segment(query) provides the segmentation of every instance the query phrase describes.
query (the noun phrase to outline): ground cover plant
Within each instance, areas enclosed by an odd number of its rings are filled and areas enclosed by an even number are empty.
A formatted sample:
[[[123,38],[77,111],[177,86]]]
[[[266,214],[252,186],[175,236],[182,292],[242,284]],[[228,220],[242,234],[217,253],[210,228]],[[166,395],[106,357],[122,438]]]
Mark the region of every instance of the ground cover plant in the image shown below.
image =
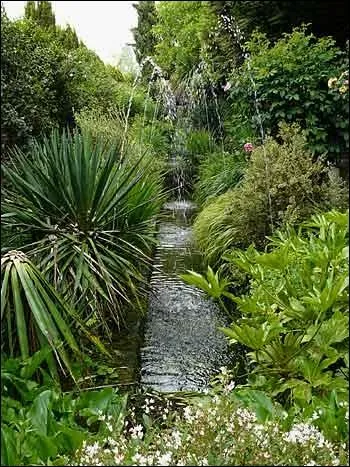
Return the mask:
[[[315,425],[311,417],[304,416],[292,417],[278,405],[274,404],[262,392],[239,389],[232,390],[233,383],[227,385],[227,371],[224,367],[220,376],[219,390],[214,390],[207,395],[188,398],[182,397],[181,403],[172,401],[171,397],[161,399],[156,395],[151,395],[144,399],[143,409],[139,415],[135,408],[116,436],[113,421],[104,423],[113,425],[107,438],[87,440],[71,461],[70,465],[240,465],[344,465],[348,461],[346,440],[329,441]],[[344,402],[343,413],[347,413],[348,407]]]

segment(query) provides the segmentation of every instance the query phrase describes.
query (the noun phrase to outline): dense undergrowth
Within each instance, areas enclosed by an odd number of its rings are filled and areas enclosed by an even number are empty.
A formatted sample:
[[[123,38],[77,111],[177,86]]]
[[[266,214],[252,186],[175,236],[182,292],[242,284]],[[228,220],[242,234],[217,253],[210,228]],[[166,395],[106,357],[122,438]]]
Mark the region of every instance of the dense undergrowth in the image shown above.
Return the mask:
[[[139,29],[135,33],[138,63],[150,55],[163,69],[148,62],[139,79],[103,62],[79,40],[73,30],[57,28],[49,2],[30,3],[24,20],[9,21],[2,7],[2,135],[4,155],[2,166],[1,325],[1,384],[2,398],[1,465],[348,465],[348,343],[348,183],[339,177],[333,163],[348,150],[348,61],[345,51],[330,37],[316,37],[303,26],[281,36],[275,21],[254,15],[239,2],[139,2]],[[174,180],[183,183],[200,207],[194,226],[197,244],[209,266],[206,275],[191,270],[181,278],[203,290],[227,312],[233,324],[220,330],[233,345],[245,349],[244,362],[222,369],[205,393],[148,394],[140,390],[121,391],[111,341],[122,330],[127,333],[127,318],[133,313],[145,313],[149,275],[161,206],[177,187],[167,186]],[[235,26],[249,24],[261,21],[262,32],[241,31]],[[44,3],[50,14],[39,15]],[[166,164],[170,155],[176,167]],[[237,25],[230,15],[234,9]]]

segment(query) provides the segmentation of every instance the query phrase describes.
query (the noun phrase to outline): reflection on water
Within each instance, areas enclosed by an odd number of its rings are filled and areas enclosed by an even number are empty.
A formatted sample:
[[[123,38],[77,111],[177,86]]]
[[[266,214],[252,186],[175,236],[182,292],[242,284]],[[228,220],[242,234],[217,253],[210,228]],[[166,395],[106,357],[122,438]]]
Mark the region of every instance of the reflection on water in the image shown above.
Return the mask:
[[[223,314],[214,303],[199,290],[185,284],[177,275],[189,269],[202,270],[201,257],[194,247],[191,224],[195,208],[194,204],[188,201],[175,201],[163,205],[166,216],[159,229],[159,243],[154,260],[154,268],[151,279],[151,287],[148,312],[145,327],[144,342],[141,351],[141,383],[144,387],[166,392],[185,390],[202,390],[208,385],[209,379],[217,368],[228,363],[227,340],[216,328],[227,323]]]

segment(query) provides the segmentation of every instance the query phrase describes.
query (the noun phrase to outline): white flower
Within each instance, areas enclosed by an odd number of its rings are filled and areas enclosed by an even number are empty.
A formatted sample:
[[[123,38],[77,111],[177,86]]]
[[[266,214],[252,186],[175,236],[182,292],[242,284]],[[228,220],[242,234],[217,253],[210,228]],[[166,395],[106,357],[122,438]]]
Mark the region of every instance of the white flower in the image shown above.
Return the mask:
[[[114,459],[117,465],[122,463],[124,459],[123,455],[121,454],[115,454]]]
[[[192,414],[191,407],[187,406],[186,406],[184,410],[184,417],[187,421],[191,421],[192,419]]]
[[[117,441],[114,439],[110,437],[109,438],[108,436],[107,441],[112,447],[117,445]]]
[[[180,432],[176,429],[172,432],[172,438],[173,444],[175,448],[176,449],[180,447],[181,443],[181,436]]]
[[[87,445],[85,448],[85,452],[88,457],[94,457],[98,452],[99,448],[99,444],[100,443],[96,442],[92,445]]]
[[[317,442],[317,446],[321,447],[325,445],[325,440],[322,434],[317,428],[312,425],[305,423],[300,423],[292,426],[292,428],[290,431],[283,435],[284,440],[291,443],[297,443],[304,444],[311,440]]]
[[[111,432],[113,431],[113,428],[111,423],[107,422],[106,425],[108,430]]]
[[[201,459],[203,460],[198,460],[198,465],[201,466],[208,466],[208,460],[205,458]]]
[[[224,392],[227,393],[231,392],[234,388],[235,387],[235,383],[236,382],[232,381],[225,387]]]
[[[170,463],[172,459],[172,454],[168,452],[159,457],[158,461],[159,463],[155,465],[166,466],[171,465]]]
[[[131,437],[135,439],[137,438],[142,439],[143,435],[143,429],[142,425],[138,425],[136,426],[131,428],[129,431],[131,433]]]
[[[141,453],[137,453],[133,456],[132,460],[142,466],[147,464],[147,458],[140,454]]]

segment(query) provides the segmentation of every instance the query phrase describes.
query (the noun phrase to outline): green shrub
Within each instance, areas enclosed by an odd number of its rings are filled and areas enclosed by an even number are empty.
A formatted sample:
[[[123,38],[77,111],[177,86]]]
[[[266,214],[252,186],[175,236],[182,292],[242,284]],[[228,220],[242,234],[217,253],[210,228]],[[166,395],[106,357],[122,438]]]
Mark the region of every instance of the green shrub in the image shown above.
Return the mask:
[[[118,111],[124,120],[128,112],[133,86],[117,68],[104,64],[102,60],[82,43],[69,47],[64,41],[67,31],[56,28],[42,28],[37,23],[27,19],[10,21],[2,8],[1,13],[2,24],[1,35],[1,55],[2,71],[1,75],[2,109],[2,141],[6,148],[16,144],[25,147],[29,142],[31,137],[37,137],[42,134],[48,134],[53,127],[74,125],[74,115],[84,110],[95,111],[100,115]],[[134,91],[129,113],[131,117],[144,111],[145,90],[137,86]],[[151,100],[148,104],[148,115],[153,115],[154,105]]]
[[[164,160],[169,154],[171,142],[171,132],[172,130],[170,124],[161,120],[156,120],[149,122],[144,116],[138,115],[133,120],[130,125],[127,137],[128,145],[130,154],[135,152],[133,148],[137,146],[139,147],[139,151],[147,151],[148,154],[154,156],[155,160]]]
[[[138,164],[130,163],[125,157],[122,161],[115,145],[107,145],[102,141],[95,143],[89,135],[84,135],[53,132],[50,138],[34,143],[31,160],[19,150],[14,151],[12,165],[4,168],[4,172],[10,181],[12,188],[6,189],[3,204],[5,226],[16,226],[31,234],[33,242],[23,245],[23,249],[45,275],[47,279],[73,303],[82,307],[85,318],[90,318],[99,324],[104,323],[112,316],[118,324],[123,304],[137,305],[146,266],[149,262],[148,255],[154,242],[155,223],[154,217],[159,211],[162,201],[161,191],[162,181],[158,174],[152,171],[152,166],[142,167],[140,157]]]
[[[23,253],[16,251],[11,251],[2,257],[1,264],[1,273],[2,285],[1,294],[2,300],[1,309],[2,339],[2,352],[13,357],[20,354],[23,359],[27,357],[40,347],[49,346],[55,351],[55,355],[61,367],[70,368],[69,358],[64,347],[66,345],[74,352],[79,354],[79,349],[70,327],[73,321],[76,325],[77,320],[73,312],[63,302],[55,291],[46,281],[40,272],[26,257]],[[54,361],[51,355],[48,363],[51,371],[55,373]]]
[[[127,113],[132,86],[120,78],[120,73],[111,66],[106,66],[96,53],[88,49],[84,45],[72,50],[65,56],[61,66],[60,72],[64,82],[65,96],[68,105],[77,113],[85,109],[94,110],[100,114],[118,111],[124,113],[123,118]],[[130,113],[132,116],[136,111],[140,112],[143,111],[144,96],[138,89],[135,94]],[[137,100],[136,109],[135,108],[135,100]]]
[[[344,183],[320,160],[312,162],[312,155],[309,151],[305,136],[296,125],[289,126],[282,124],[280,130],[281,145],[272,138],[267,138],[263,146],[257,147],[252,153],[244,177],[239,186],[220,197],[204,208],[195,221],[194,230],[200,247],[212,262],[219,261],[225,250],[234,247],[246,248],[253,242],[261,249],[266,243],[266,236],[271,234],[274,229],[288,223],[294,225],[306,219],[318,209],[323,210],[334,208],[344,209],[347,205],[347,190]]]
[[[235,263],[251,277],[251,289],[249,295],[234,298],[242,317],[224,331],[232,343],[239,342],[248,347],[252,370],[249,379],[252,386],[266,391],[284,400],[290,400],[299,407],[307,407],[313,396],[328,397],[333,389],[338,395],[339,400],[348,399],[348,345],[349,341],[348,302],[348,214],[332,211],[325,214],[312,216],[311,220],[302,224],[298,232],[290,228],[285,232],[277,231],[270,241],[271,252],[261,254],[251,247],[246,252],[234,251],[227,255],[227,260]]]
[[[233,102],[241,102],[247,112],[246,102],[250,103],[248,114],[253,120],[255,127],[259,130],[254,101],[254,90],[250,79],[254,79],[261,114],[265,130],[276,134],[278,122],[284,120],[288,123],[297,122],[305,129],[311,150],[318,154],[329,152],[331,156],[349,150],[349,139],[348,130],[349,124],[348,91],[342,94],[328,88],[328,80],[339,75],[348,68],[347,55],[336,47],[334,39],[327,37],[317,39],[311,34],[307,34],[306,27],[297,28],[290,34],[284,34],[284,37],[272,45],[262,33],[254,33],[247,46],[251,54],[250,62],[246,61],[239,73],[232,77],[231,98]]]
[[[243,102],[238,100],[233,102],[228,98],[222,106],[222,117],[224,129],[224,147],[229,153],[243,148],[244,144],[248,142],[257,145],[259,141],[252,121],[251,110],[251,104],[249,101]]]
[[[75,114],[75,120],[78,127],[82,133],[88,133],[96,143],[100,139],[104,141],[108,144],[114,144],[116,147],[121,148],[124,132],[122,118],[117,112],[112,112],[108,113],[95,110],[86,109]]]
[[[11,357],[20,356],[24,360],[34,353],[37,349],[50,348],[53,353],[45,355],[45,360],[53,377],[58,377],[58,364],[63,373],[68,369],[70,376],[73,376],[71,363],[70,354],[81,357],[82,352],[73,333],[77,332],[94,343],[103,353],[108,353],[97,337],[92,335],[78,315],[61,297],[47,281],[44,276],[38,269],[22,252],[13,250],[1,257],[1,323],[2,353]]]
[[[195,130],[188,133],[186,140],[186,151],[187,155],[191,160],[193,164],[197,163],[205,156],[212,152],[216,149],[216,145],[211,134],[205,130]]]
[[[146,92],[142,87],[138,86],[133,89],[133,83],[120,83],[116,86],[114,86],[113,93],[113,98],[112,102],[114,107],[126,117],[129,111],[129,117],[132,118],[139,114],[143,115],[145,112],[148,119],[152,120],[155,110],[155,103],[149,98],[146,103]]]
[[[2,465],[220,465],[348,465],[347,435],[333,429],[331,438],[320,428],[315,417],[320,410],[315,409],[311,415],[306,413],[293,414],[275,403],[261,391],[238,387],[233,390],[230,372],[223,368],[207,395],[201,394],[148,394],[128,397],[111,388],[63,393],[49,379],[39,386],[32,378],[33,361],[20,362],[11,359],[2,362],[3,403],[2,408],[1,457]],[[329,406],[319,405],[329,417],[329,423],[333,423],[334,405],[331,400]],[[345,401],[336,417],[346,426],[345,418],[349,406]]]
[[[1,92],[2,98],[1,115],[2,141],[7,147],[16,144],[26,144],[31,136],[37,136],[42,132],[48,131],[58,123],[60,118],[60,95],[59,82],[60,68],[63,57],[63,50],[55,40],[51,32],[44,30],[31,21],[26,20],[10,21],[1,7],[1,62],[2,66],[1,77]]]
[[[225,259],[235,264],[250,277],[250,290],[248,294],[238,297],[227,292],[228,278],[221,278],[221,287],[216,287],[217,293],[214,298],[225,296],[237,304],[240,315],[228,328],[221,328],[232,344],[241,343],[249,350],[250,367],[248,371],[248,386],[265,391],[288,406],[294,405],[296,409],[306,409],[313,399],[329,398],[335,406],[348,399],[348,371],[349,367],[348,346],[349,342],[348,238],[348,215],[334,210],[327,213],[314,215],[296,231],[290,227],[285,231],[276,231],[269,244],[269,252],[260,253],[251,246],[246,251],[236,250],[226,254]],[[193,273],[182,277],[189,283],[208,291],[208,287],[204,277]],[[343,426],[338,429],[345,431]]]

